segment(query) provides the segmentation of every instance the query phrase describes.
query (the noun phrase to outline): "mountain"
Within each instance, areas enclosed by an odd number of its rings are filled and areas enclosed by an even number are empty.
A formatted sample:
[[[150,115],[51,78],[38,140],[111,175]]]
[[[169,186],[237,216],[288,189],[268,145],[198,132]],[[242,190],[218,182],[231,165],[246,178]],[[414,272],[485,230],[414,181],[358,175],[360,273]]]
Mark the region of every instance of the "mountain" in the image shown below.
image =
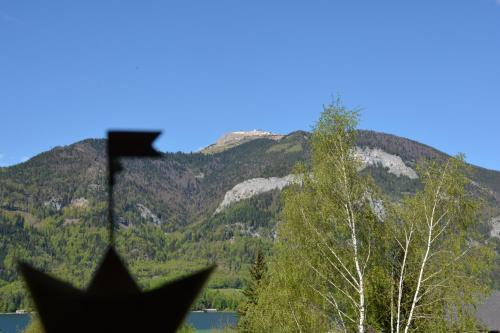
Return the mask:
[[[239,290],[244,284],[248,265],[258,246],[269,252],[273,241],[281,207],[280,190],[295,180],[291,175],[295,163],[309,160],[309,133],[302,131],[281,135],[258,130],[247,132],[232,132],[198,153],[165,153],[158,159],[125,159],[123,172],[119,174],[115,190],[118,250],[124,257],[143,288],[151,288],[168,279],[215,262],[219,267],[207,290],[198,303],[198,307],[233,308],[241,297]],[[30,306],[16,272],[16,260],[20,258],[79,286],[86,285],[106,246],[106,142],[102,139],[89,139],[67,146],[54,148],[18,165],[0,169],[0,312]],[[359,131],[356,152],[363,162],[363,172],[371,175],[387,195],[396,200],[419,189],[420,183],[414,167],[423,158],[444,160],[447,155],[429,146],[397,136],[369,131]],[[472,166],[469,175],[473,182],[470,191],[484,199],[485,205],[482,231],[499,245],[498,232],[500,228],[500,172]]]
[[[218,153],[236,146],[241,144],[247,142],[251,141],[255,139],[264,138],[276,140],[280,140],[285,135],[275,134],[271,132],[254,129],[253,131],[239,131],[227,133],[217,140],[217,142],[206,147],[199,151],[204,154],[209,154]]]

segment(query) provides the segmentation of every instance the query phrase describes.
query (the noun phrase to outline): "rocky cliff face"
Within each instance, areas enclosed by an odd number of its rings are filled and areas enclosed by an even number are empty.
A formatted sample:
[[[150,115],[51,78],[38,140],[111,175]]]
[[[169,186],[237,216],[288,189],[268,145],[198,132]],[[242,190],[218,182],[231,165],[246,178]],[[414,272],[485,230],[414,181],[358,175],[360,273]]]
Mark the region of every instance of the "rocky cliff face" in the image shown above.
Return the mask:
[[[356,147],[355,155],[362,162],[364,167],[371,166],[380,166],[387,169],[388,172],[397,176],[405,176],[411,179],[417,179],[418,177],[417,173],[411,168],[406,165],[401,158],[402,157],[396,155],[387,153],[381,149],[375,148],[376,149],[365,147],[366,148]]]
[[[233,188],[226,192],[224,198],[217,208],[215,213],[219,213],[232,204],[276,189],[281,190],[285,187],[297,181],[297,177],[291,175],[283,177],[255,178],[246,180],[234,186]],[[354,154],[359,159],[362,164],[362,169],[371,166],[376,166],[384,168],[390,173],[398,177],[407,177],[410,179],[418,179],[418,175],[413,169],[406,165],[400,157],[396,155],[388,153],[380,149],[374,149],[366,147],[356,147]]]
[[[490,223],[491,225],[490,236],[493,237],[500,238],[500,215],[491,219]]]
[[[251,198],[254,196],[277,189],[281,190],[288,185],[295,181],[296,177],[289,175],[284,177],[256,178],[247,180],[234,186],[231,190],[227,191],[222,202],[220,204],[214,213],[219,213],[225,208],[234,203],[243,200]]]

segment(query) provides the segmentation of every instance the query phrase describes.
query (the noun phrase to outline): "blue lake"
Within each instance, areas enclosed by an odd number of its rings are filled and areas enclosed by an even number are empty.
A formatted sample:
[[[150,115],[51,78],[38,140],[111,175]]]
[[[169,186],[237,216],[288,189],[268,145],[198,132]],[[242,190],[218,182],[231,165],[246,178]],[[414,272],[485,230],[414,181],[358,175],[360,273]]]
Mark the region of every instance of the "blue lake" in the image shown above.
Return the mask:
[[[197,312],[191,312],[188,316],[186,322],[195,328],[200,332],[208,332],[212,329],[236,326],[237,320],[237,314],[233,312],[215,312],[211,313]],[[29,323],[31,319],[30,314],[0,314],[0,333],[19,333],[23,331]]]

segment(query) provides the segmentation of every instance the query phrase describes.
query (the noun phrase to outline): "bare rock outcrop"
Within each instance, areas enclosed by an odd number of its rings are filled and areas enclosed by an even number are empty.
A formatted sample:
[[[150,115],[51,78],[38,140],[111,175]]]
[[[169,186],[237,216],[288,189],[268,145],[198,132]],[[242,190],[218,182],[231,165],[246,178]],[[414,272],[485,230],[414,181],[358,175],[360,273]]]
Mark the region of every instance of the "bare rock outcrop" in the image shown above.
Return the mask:
[[[71,201],[70,205],[71,207],[80,208],[86,208],[89,206],[89,202],[86,198],[82,197],[80,198],[75,198]]]
[[[50,200],[44,202],[44,206],[54,210],[59,211],[62,209],[63,205],[62,200],[59,198],[53,197],[49,199]]]
[[[417,179],[418,177],[417,173],[411,168],[406,165],[400,157],[396,155],[390,154],[380,149],[374,149],[366,147],[364,148],[356,147],[355,152],[356,157],[360,159],[363,164],[363,167],[374,165],[374,166],[379,165],[383,167],[388,168],[388,172],[393,174],[399,177],[402,176],[406,176],[412,179]]]
[[[155,224],[161,224],[161,219],[148,208],[142,204],[137,204],[137,207],[139,210],[141,217],[145,219],[150,220]]]
[[[274,140],[278,140],[284,137],[284,135],[276,134],[266,131],[256,130],[251,131],[239,131],[227,133],[217,140],[217,142],[202,149],[201,152],[204,154],[211,154],[218,153],[236,146],[256,139],[265,138]]]
[[[238,184],[226,193],[223,200],[217,209],[215,213],[218,213],[230,205],[241,200],[248,199],[256,195],[277,189],[282,190],[286,186],[294,182],[296,177],[292,175],[289,175],[284,177],[256,178],[250,179]]]
[[[495,237],[500,238],[500,214],[499,216],[492,218],[490,222],[491,226],[490,235],[491,237]]]
[[[281,190],[288,185],[298,181],[294,175],[289,175],[284,177],[256,178],[250,179],[236,185],[230,190],[226,192],[223,200],[214,213],[218,213],[230,205],[239,201],[248,199],[256,195],[277,189]],[[362,168],[372,165],[379,165],[388,169],[388,172],[400,177],[405,176],[416,180],[418,176],[414,170],[406,165],[399,156],[391,154],[379,149],[364,148],[356,147],[354,154],[362,161]],[[377,206],[377,213],[383,215],[383,211]]]

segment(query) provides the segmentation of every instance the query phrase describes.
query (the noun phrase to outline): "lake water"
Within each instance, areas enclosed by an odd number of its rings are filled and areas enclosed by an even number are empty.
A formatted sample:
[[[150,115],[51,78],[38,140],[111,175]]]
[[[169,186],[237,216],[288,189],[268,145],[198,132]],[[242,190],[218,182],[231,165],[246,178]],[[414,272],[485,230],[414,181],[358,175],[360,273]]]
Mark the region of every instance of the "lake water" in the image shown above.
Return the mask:
[[[186,322],[196,328],[198,332],[208,332],[212,329],[217,328],[222,328],[230,326],[235,326],[237,322],[237,314],[233,312],[215,312],[211,313],[197,312],[191,312],[188,316]],[[0,333],[19,333],[23,331],[29,323],[31,318],[29,314],[0,314]]]

